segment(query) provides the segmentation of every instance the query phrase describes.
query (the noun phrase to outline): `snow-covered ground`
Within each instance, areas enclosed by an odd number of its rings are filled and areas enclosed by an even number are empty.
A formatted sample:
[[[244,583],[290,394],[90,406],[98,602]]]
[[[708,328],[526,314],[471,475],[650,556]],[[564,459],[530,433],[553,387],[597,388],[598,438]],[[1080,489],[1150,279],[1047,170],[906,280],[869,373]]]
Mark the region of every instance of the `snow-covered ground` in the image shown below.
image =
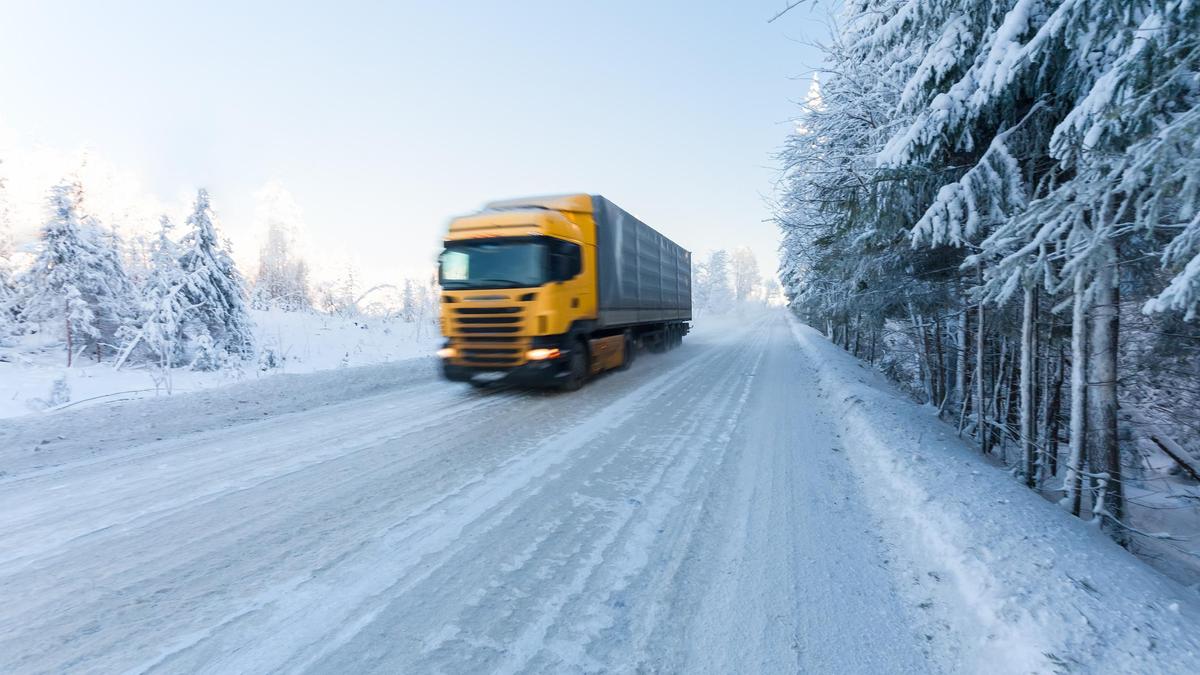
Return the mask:
[[[1098,531],[1030,491],[959,438],[927,408],[918,407],[897,395],[890,384],[812,329],[791,320],[793,332],[814,369],[820,393],[836,411],[836,427],[853,472],[866,486],[865,495],[884,532],[892,533],[895,563],[910,583],[900,587],[908,598],[927,611],[917,615],[922,630],[952,638],[931,641],[941,659],[975,673],[1002,670],[1013,672],[1194,672],[1200,660],[1200,594],[1160,575]]]
[[[436,327],[430,321],[419,324],[375,317],[343,318],[308,312],[252,311],[260,358],[237,367],[214,372],[195,372],[185,367],[173,369],[169,390],[174,394],[289,373],[296,374],[342,367],[384,363],[431,354],[437,345]],[[72,368],[65,368],[65,353],[56,333],[46,342],[32,335],[10,348],[0,347],[0,418],[123,400],[167,395],[167,388],[155,370],[142,364],[129,364],[116,371],[109,360],[98,364],[83,353]],[[53,391],[57,380],[65,381],[68,400],[54,400]],[[273,363],[263,355],[269,350],[274,354]]]
[[[430,359],[242,382],[228,388],[0,421],[0,672],[835,672],[1193,672],[1200,659],[1200,603],[1195,592],[1173,582],[984,462],[935,419],[822,337],[779,314],[702,327],[674,352],[641,358],[630,371],[608,374],[575,393],[481,392],[440,382]]]

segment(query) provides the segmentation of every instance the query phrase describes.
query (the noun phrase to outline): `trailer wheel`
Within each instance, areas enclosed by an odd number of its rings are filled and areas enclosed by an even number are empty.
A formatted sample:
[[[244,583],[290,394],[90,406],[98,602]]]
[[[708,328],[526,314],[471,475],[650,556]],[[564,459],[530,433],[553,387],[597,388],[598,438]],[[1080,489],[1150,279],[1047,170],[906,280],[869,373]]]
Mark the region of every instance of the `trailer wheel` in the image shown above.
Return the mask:
[[[667,328],[665,327],[650,334],[652,336],[649,345],[649,350],[653,353],[662,353],[668,350],[669,346],[669,336]]]
[[[683,334],[681,326],[676,325],[672,327],[671,336],[671,348],[676,348],[682,345]]]
[[[569,358],[569,375],[563,382],[561,386],[562,390],[567,391],[575,391],[581,388],[586,379],[588,371],[588,364],[585,349],[582,343],[577,343],[571,351]]]
[[[616,368],[619,370],[627,370],[632,364],[635,358],[636,343],[629,332],[625,333],[623,360],[621,364]]]

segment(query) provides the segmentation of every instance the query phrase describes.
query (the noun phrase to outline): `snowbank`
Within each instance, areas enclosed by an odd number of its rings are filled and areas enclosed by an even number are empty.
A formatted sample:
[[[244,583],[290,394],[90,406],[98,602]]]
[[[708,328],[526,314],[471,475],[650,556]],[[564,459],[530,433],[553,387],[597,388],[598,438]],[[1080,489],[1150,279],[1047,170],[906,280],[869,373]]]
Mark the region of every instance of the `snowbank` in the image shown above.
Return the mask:
[[[0,421],[0,490],[4,482],[34,472],[74,462],[110,459],[113,453],[140,452],[141,446],[246,424],[265,422],[292,414],[312,412],[322,408],[350,403],[366,405],[372,397],[395,395],[397,391],[439,385],[435,357],[418,357],[392,363],[326,370],[301,375],[290,374],[246,380],[224,387],[160,396],[124,404],[82,406],[54,412],[52,421],[40,413]]]
[[[408,359],[432,353],[438,341],[436,327],[430,322],[421,324],[374,317],[342,318],[311,312],[271,311],[252,311],[259,358],[238,367],[214,372],[195,372],[185,368],[174,368],[170,391],[174,394],[195,391],[289,373],[307,373],[349,366],[370,365]],[[154,371],[136,363],[117,370],[108,362],[95,363],[84,354],[71,369],[65,368],[62,343],[41,341],[38,336],[30,336],[14,347],[0,349],[0,419],[42,411],[52,411],[131,399],[166,395],[166,388]]]
[[[945,658],[971,672],[1040,672],[1084,669],[1108,672],[1195,672],[1200,660],[1200,600],[1196,593],[1156,572],[1101,533],[1016,483],[1002,470],[988,463],[927,410],[905,399],[880,376],[809,328],[791,318],[794,337],[815,366],[820,389],[840,415],[837,422],[844,448],[881,523],[882,535],[902,561],[894,569],[923,569],[927,573],[900,580],[917,606],[928,611],[927,635],[950,632],[956,639],[936,641]]]

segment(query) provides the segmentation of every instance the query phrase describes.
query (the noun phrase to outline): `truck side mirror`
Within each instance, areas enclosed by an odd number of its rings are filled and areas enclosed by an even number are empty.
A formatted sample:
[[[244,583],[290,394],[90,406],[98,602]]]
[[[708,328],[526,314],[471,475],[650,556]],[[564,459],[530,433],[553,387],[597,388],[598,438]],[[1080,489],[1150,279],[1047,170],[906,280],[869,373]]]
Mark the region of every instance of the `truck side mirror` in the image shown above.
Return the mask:
[[[559,282],[567,280],[573,276],[569,272],[569,258],[562,254],[554,253],[551,257],[551,276],[552,280]]]
[[[549,265],[550,279],[556,282],[560,282],[572,279],[580,274],[582,269],[581,251],[578,245],[562,242],[551,252]]]

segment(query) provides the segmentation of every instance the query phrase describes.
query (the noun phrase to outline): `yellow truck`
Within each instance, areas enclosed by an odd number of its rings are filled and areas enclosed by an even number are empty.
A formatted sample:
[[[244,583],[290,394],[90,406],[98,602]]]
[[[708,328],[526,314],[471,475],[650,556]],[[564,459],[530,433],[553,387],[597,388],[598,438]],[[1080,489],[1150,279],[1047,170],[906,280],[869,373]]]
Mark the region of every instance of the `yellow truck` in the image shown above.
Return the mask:
[[[487,204],[481,212],[452,219],[439,262],[441,326],[446,342],[438,352],[446,379],[484,386],[499,383],[577,389],[591,376],[608,369],[629,367],[637,350],[665,351],[680,344],[691,321],[691,257],[690,253],[600,195],[577,194],[498,201]]]

